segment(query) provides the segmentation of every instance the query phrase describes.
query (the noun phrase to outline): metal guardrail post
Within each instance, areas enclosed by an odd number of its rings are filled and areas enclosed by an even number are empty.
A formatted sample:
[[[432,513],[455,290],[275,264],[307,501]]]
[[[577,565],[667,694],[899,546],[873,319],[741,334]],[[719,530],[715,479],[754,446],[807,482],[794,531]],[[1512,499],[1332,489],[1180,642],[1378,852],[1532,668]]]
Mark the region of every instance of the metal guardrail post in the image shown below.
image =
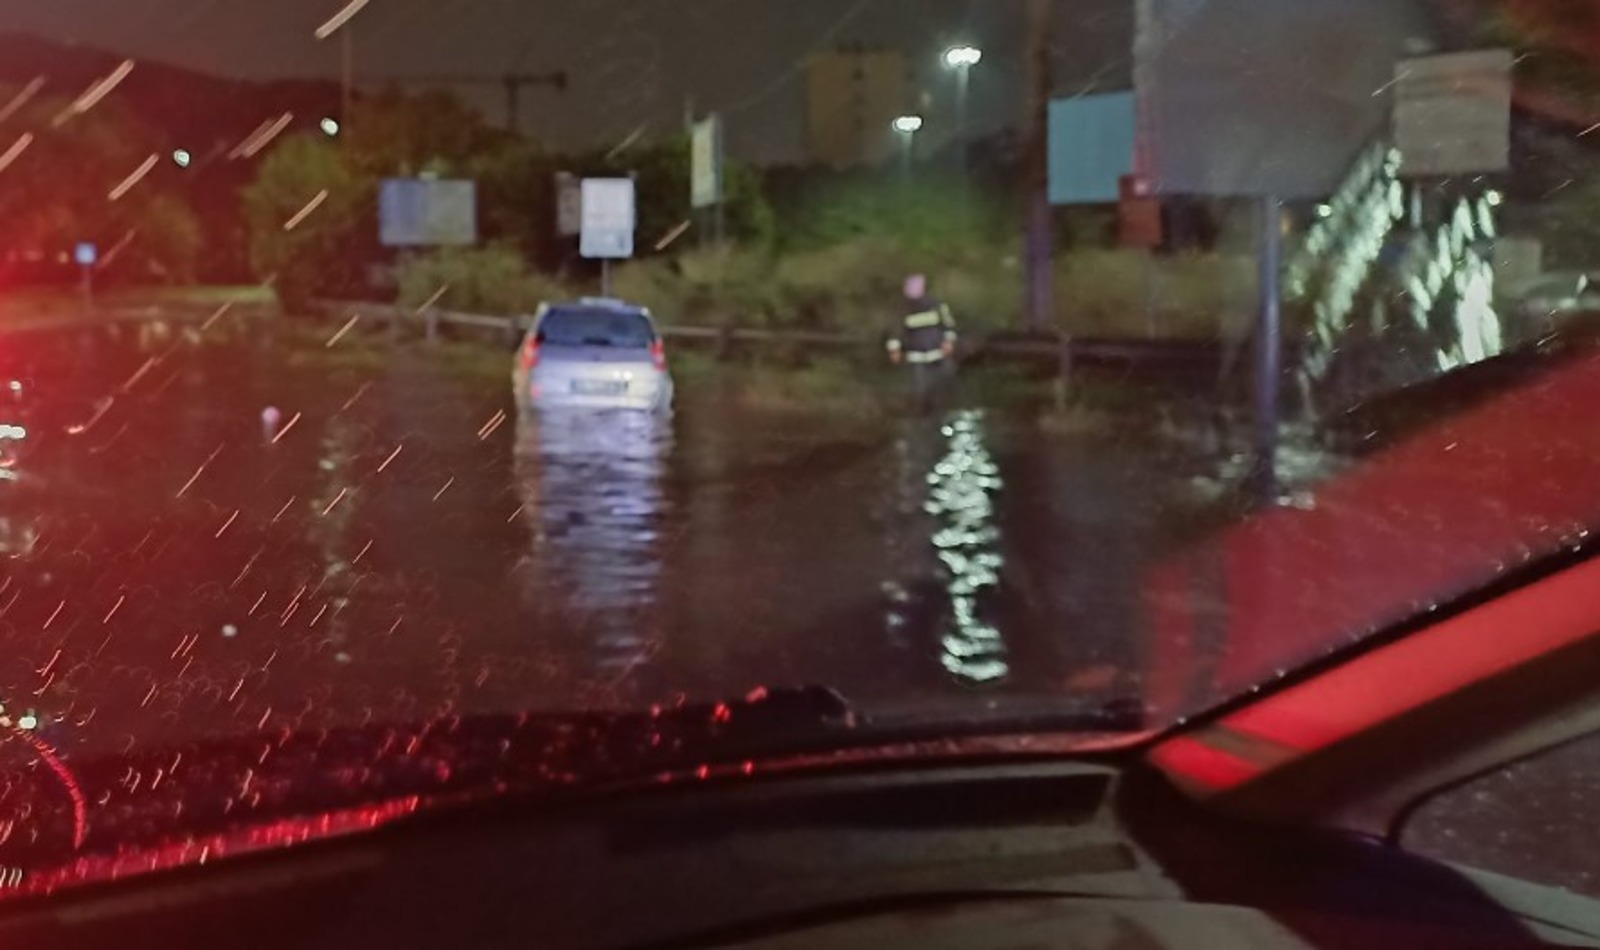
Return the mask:
[[[1073,350],[1071,337],[1064,332],[1058,334],[1057,349],[1057,358],[1058,364],[1055,385],[1056,409],[1060,412],[1065,412],[1073,374]]]

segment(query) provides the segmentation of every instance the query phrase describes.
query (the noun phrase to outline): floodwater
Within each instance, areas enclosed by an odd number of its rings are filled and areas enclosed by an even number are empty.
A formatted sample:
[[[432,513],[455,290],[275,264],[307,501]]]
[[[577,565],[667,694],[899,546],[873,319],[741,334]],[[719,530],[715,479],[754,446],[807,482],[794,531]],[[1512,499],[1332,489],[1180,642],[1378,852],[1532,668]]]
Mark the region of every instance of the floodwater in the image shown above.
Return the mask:
[[[765,686],[826,685],[867,711],[962,717],[1016,698],[1084,712],[1136,693],[1145,656],[1136,609],[1139,572],[1171,539],[1176,479],[1129,438],[1043,433],[1033,421],[959,399],[923,417],[747,410],[714,380],[684,380],[674,417],[599,413],[519,418],[505,377],[427,352],[345,340],[335,345],[255,325],[208,333],[157,324],[136,328],[14,335],[2,366],[22,387],[5,407],[23,438],[10,440],[0,491],[0,703],[65,749],[117,751],[209,735],[417,719],[456,713],[640,707],[681,697],[714,701]]]
[[[641,708],[657,703],[739,697],[761,686],[826,685],[866,713],[936,723],[1023,712],[1088,713],[1131,698],[1165,715],[1184,711],[1148,702],[1221,676],[1202,644],[1163,640],[1152,620],[1152,575],[1198,550],[1237,456],[1167,437],[1129,413],[1066,431],[960,392],[928,416],[751,410],[716,373],[680,380],[680,410],[671,418],[597,412],[522,418],[510,405],[508,356],[322,340],[257,322],[210,331],[162,325],[10,335],[0,358],[0,727],[26,730],[69,757],[167,749],[192,740],[363,724],[416,723],[459,713]],[[1547,805],[1510,840],[1498,832],[1531,792],[1567,802],[1592,786],[1587,754],[1576,770],[1470,794],[1421,815],[1413,838],[1423,851],[1592,892],[1592,845]],[[1313,484],[1330,460],[1291,444],[1291,473]]]

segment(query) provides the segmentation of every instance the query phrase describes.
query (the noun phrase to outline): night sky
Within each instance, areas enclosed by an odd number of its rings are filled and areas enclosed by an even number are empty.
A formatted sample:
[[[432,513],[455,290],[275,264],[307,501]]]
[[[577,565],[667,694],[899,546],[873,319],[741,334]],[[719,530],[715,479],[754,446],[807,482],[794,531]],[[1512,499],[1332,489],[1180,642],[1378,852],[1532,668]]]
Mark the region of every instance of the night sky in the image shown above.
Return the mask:
[[[796,157],[802,134],[801,60],[807,53],[849,43],[898,47],[919,64],[936,113],[951,97],[953,82],[939,67],[938,52],[955,40],[980,44],[987,54],[973,81],[973,124],[994,128],[1012,124],[1019,115],[1024,92],[1021,0],[374,0],[352,20],[360,80],[437,74],[497,75],[510,70],[567,69],[574,87],[563,99],[538,88],[524,93],[523,127],[556,147],[618,140],[640,127],[658,134],[679,124],[687,96],[701,109],[721,109],[729,119],[730,151],[743,157],[768,160]],[[339,43],[315,41],[314,29],[345,5],[346,0],[11,0],[0,14],[0,26],[239,77],[338,76]],[[1074,0],[1062,4],[1057,42],[1061,87],[1126,85],[1131,0]],[[497,89],[461,87],[462,94],[498,121],[504,101]]]

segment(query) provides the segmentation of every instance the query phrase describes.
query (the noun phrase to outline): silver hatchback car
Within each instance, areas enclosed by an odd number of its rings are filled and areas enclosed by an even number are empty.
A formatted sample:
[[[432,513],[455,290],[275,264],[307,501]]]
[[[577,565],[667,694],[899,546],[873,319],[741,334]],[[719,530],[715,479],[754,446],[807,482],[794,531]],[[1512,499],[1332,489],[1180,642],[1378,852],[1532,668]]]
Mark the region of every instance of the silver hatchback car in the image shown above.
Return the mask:
[[[616,300],[587,298],[576,302],[542,305],[519,349],[513,380],[518,404],[524,408],[585,407],[667,412],[671,409],[675,389],[667,366],[663,341],[647,309]]]

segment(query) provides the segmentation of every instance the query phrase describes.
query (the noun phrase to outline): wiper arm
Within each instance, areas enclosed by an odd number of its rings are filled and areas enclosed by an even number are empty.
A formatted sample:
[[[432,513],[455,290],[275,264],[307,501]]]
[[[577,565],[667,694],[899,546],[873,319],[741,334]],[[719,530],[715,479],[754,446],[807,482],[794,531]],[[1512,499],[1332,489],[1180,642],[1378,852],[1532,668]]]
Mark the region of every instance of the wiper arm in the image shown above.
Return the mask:
[[[561,712],[444,719],[425,723],[239,736],[81,760],[64,759],[62,772],[40,767],[23,772],[7,793],[8,809],[27,812],[33,835],[14,835],[0,843],[0,864],[35,869],[62,864],[84,853],[104,853],[215,834],[265,822],[365,808],[373,803],[487,796],[506,791],[536,794],[638,779],[664,771],[739,760],[831,736],[838,742],[860,723],[855,711],[838,693],[820,686],[791,689],[761,689],[732,702],[670,706],[631,712]]]

